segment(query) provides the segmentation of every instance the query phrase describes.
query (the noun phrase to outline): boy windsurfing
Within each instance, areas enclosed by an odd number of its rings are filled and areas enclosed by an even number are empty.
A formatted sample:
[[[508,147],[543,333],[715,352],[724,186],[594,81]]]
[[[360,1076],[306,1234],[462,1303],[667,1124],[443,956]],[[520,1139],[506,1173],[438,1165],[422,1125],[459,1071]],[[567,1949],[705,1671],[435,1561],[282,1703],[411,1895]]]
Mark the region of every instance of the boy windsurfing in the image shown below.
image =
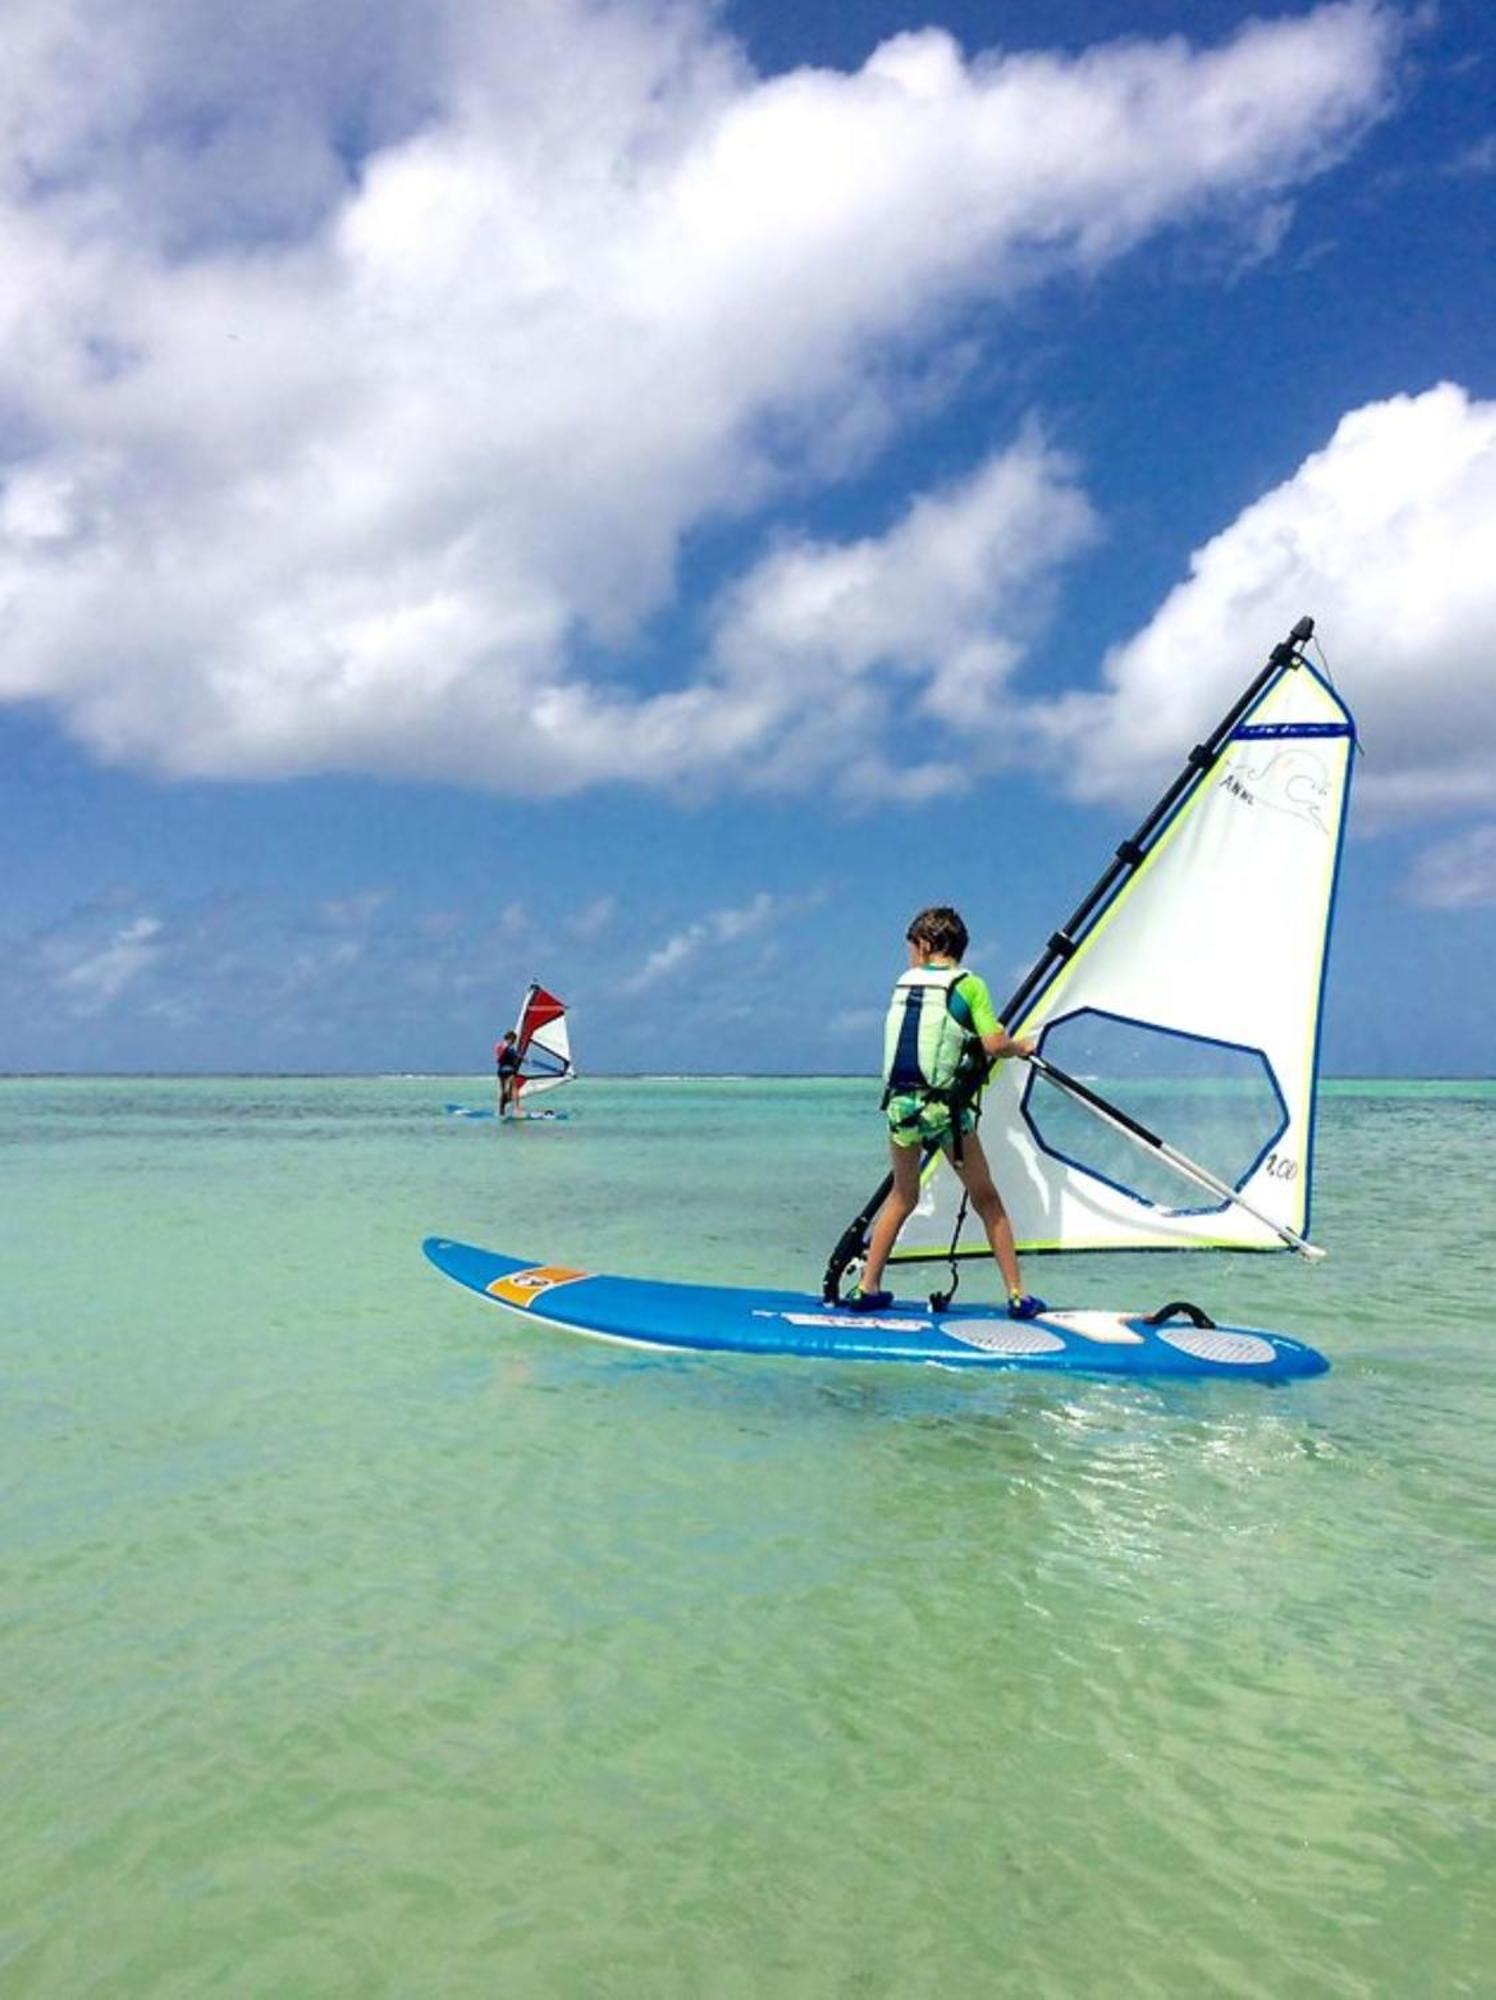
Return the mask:
[[[874,1223],[859,1283],[846,1302],[853,1310],[878,1311],[893,1304],[892,1293],[881,1289],[884,1266],[899,1232],[918,1202],[922,1167],[927,1149],[939,1146],[952,1164],[983,1227],[1004,1282],[1010,1315],[1024,1320],[1044,1311],[1044,1302],[1024,1292],[1011,1227],[976,1131],[980,1093],[995,1060],[1032,1053],[1033,1041],[1011,1038],[998,1022],[985,981],[960,965],[969,940],[966,926],[954,908],[935,905],[918,913],[907,930],[910,968],[895,986],[885,1032],[884,1103],[889,1129],[893,1186]]]

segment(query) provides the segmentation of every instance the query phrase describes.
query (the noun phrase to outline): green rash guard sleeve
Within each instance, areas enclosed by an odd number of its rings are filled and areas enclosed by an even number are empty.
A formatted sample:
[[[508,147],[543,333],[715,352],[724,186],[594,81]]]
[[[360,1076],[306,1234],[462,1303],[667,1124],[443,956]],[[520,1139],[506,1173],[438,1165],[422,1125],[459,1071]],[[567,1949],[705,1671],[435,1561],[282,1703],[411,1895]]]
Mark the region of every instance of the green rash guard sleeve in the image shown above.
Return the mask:
[[[959,1016],[964,1012],[973,1031],[981,1037],[1001,1031],[1001,1024],[996,1015],[986,982],[978,974],[966,972],[951,990],[952,1011]]]

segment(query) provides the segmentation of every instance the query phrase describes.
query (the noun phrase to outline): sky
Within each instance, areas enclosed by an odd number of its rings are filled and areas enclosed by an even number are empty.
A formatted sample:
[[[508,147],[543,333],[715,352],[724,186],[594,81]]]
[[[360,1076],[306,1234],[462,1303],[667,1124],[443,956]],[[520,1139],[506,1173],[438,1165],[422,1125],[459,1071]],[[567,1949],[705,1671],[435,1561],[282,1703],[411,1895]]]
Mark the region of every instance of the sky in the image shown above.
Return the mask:
[[[872,1072],[908,916],[928,902],[957,903],[1000,1001],[1208,727],[1302,613],[1362,731],[1324,1024],[1330,1074],[1491,1074],[1496,914],[1496,31],[1484,0],[1239,6],[1228,0],[736,0],[268,0],[228,15],[211,0],[8,0],[0,50],[0,1071],[484,1071],[531,976],[567,997],[584,1070]]]

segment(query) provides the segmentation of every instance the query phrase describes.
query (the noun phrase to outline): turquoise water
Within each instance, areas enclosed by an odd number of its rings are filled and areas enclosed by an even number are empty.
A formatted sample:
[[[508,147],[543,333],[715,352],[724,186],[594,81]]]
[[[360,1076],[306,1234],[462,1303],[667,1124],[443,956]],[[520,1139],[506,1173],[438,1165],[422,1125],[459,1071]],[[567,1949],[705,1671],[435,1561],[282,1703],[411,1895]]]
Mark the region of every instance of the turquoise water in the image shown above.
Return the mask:
[[[15,1996],[382,1995],[1477,1994],[1495,1965],[1496,1506],[1493,1502],[1496,1085],[1340,1085],[1325,1093],[1316,1228],[1330,1262],[1240,1258],[1034,1262],[1028,1275],[1066,1303],[1150,1304],[1180,1288],[1223,1318],[1280,1327],[1323,1348],[1333,1373],[1280,1392],[1245,1383],[1147,1384],[643,1355],[528,1328],[441,1281],[418,1254],[430,1230],[594,1268],[815,1287],[828,1246],[880,1170],[874,1087],[847,1081],[580,1082],[569,1123],[504,1129],[442,1116],[448,1096],[484,1103],[490,1085],[408,1080],[17,1080],[0,1083],[0,1224],[3,1260],[0,1993]]]

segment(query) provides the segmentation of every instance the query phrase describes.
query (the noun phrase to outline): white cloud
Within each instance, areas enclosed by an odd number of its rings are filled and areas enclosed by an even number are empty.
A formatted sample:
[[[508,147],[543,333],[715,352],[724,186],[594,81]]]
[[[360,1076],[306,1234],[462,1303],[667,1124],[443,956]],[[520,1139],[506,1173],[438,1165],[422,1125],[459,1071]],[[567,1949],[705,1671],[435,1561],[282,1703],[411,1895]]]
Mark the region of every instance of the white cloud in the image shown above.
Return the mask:
[[[963,58],[938,30],[894,38],[857,71],[755,77],[705,5],[506,0],[270,1],[234,15],[205,0],[12,0],[0,96],[0,399],[9,456],[0,464],[0,699],[46,701],[102,757],[172,774],[249,778],[325,770],[403,773],[536,792],[777,768],[786,783],[823,768],[838,729],[852,782],[882,783],[871,681],[900,677],[937,720],[973,685],[999,682],[1016,633],[973,599],[940,655],[885,656],[838,614],[826,623],[852,696],[775,684],[774,588],[794,582],[785,552],[748,582],[702,678],[662,695],[627,675],[628,652],[650,615],[670,603],[682,538],[716,516],[749,513],[797,483],[832,476],[899,422],[906,371],[964,301],[1002,299],[1058,271],[1095,269],[1161,229],[1211,215],[1270,247],[1294,187],[1338,155],[1385,105],[1398,30],[1390,11],[1360,0],[1246,28],[1219,49],[1131,41],[1079,55]],[[895,625],[890,603],[866,586],[862,617]],[[833,552],[810,549],[801,566],[832,583]]]
[[[1158,770],[1219,717],[1252,668],[1306,610],[1314,616],[1338,685],[1358,721],[1365,752],[1356,769],[1357,816],[1365,823],[1486,806],[1496,794],[1496,406],[1446,383],[1417,397],[1401,396],[1348,413],[1324,448],[1192,557],[1190,578],[1175,589],[1145,630],[1107,657],[1104,691],[1033,709],[1028,718],[1080,797],[1135,801]]]
[[[1416,859],[1402,890],[1409,901],[1424,907],[1449,910],[1496,906],[1496,822],[1478,826],[1459,836],[1429,848]]]
[[[51,984],[73,1014],[86,1017],[100,1013],[159,961],[164,945],[162,921],[152,916],[141,916],[122,926],[100,947],[58,944],[49,952]]]
[[[794,908],[805,908],[805,900],[779,897],[761,890],[744,905],[719,908],[668,937],[633,974],[620,981],[620,991],[632,995],[648,990],[696,959],[709,947],[727,945],[762,932],[772,921]]]
[[[846,544],[803,542],[782,546],[745,577],[721,606],[713,650],[712,681],[697,688],[698,703],[715,684],[719,716],[732,715],[757,756],[753,779],[770,784],[833,770],[844,787],[899,791],[909,799],[957,782],[957,770],[936,761],[890,769],[877,747],[894,727],[907,736],[909,721],[938,724],[953,733],[993,727],[994,705],[1048,603],[1055,569],[1097,533],[1093,512],[1071,477],[1071,466],[1033,434],[956,486],[918,498],[884,536]]]
[[[705,926],[699,925],[673,935],[662,945],[654,950],[639,969],[621,982],[621,991],[627,994],[637,994],[666,978],[694,955],[706,941],[709,934]]]
[[[722,942],[734,941],[760,931],[782,907],[781,901],[767,891],[759,891],[747,904],[737,908],[727,907],[712,913],[705,922],[709,935]]]

